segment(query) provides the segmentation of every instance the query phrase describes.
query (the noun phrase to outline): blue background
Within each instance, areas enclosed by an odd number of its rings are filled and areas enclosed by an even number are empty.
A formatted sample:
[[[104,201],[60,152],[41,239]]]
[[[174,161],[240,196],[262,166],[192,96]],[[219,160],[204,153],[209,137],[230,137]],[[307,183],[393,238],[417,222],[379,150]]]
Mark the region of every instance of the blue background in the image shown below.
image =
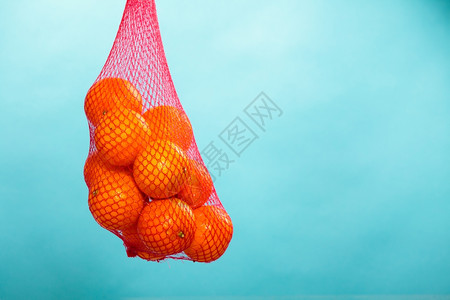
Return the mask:
[[[236,116],[245,117],[242,110],[263,90],[285,113],[267,124],[267,132],[257,131],[259,137],[215,183],[218,194],[233,220],[235,232],[227,253],[213,264],[171,261],[158,264],[127,258],[120,240],[97,225],[89,212],[82,170],[89,143],[88,128],[83,109],[84,96],[105,62],[120,22],[125,1],[100,0],[96,1],[17,0],[0,3],[0,123],[1,137],[0,160],[0,298],[99,298],[193,296],[268,296],[322,294],[450,294],[450,7],[448,1],[421,0],[367,1],[236,1],[157,1],[160,25],[170,70],[181,101],[191,120],[199,147],[204,148],[211,140],[221,144],[218,135]]]

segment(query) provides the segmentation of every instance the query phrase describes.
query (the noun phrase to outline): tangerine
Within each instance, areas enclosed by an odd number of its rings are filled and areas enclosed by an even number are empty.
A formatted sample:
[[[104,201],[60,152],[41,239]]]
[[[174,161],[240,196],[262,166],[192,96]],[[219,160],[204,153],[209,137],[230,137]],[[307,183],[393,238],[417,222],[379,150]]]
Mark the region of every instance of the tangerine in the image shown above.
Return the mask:
[[[231,220],[229,216],[224,209],[216,206],[203,206],[194,210],[195,221],[196,225],[196,230],[194,239],[189,247],[183,252],[194,261],[203,262],[211,262],[218,259],[226,250],[231,240],[233,232],[233,228]]]
[[[187,177],[187,158],[182,150],[175,144],[171,142],[159,140],[150,142],[144,150],[138,154],[133,166],[133,174],[137,184],[142,191],[150,197],[156,199],[170,198],[179,192]]]
[[[140,237],[143,242],[152,252],[166,256],[181,252],[187,248],[193,240],[195,232],[195,219],[192,209],[186,203],[179,199],[175,198],[160,200],[154,200],[147,204],[142,211],[137,224],[137,230]]]
[[[143,105],[142,102],[142,96],[132,83],[122,78],[104,78],[95,83],[89,90],[85,99],[85,103],[84,107],[87,118],[94,126],[97,126],[104,115],[111,110],[118,108],[121,110],[127,108],[138,112],[142,112]]]
[[[145,260],[152,261],[159,261],[164,259],[165,257],[164,255],[160,255],[152,253],[153,252],[141,251],[136,252],[137,256]]]
[[[111,172],[107,175],[103,176],[94,182],[90,188],[88,200],[89,208],[94,218],[98,224],[108,230],[122,230],[135,224],[144,206],[145,198],[136,185],[130,172],[119,171],[117,172]]]
[[[127,109],[123,111],[115,110],[105,114],[95,131],[94,140],[99,153],[104,161],[117,166],[124,166],[131,165],[139,152],[141,151],[148,140],[149,133],[147,124],[143,117],[138,113]]]
[[[164,105],[151,108],[144,113],[143,116],[149,125],[150,131],[150,140],[156,141],[157,140],[167,140],[175,143],[185,150],[189,149],[193,139],[193,133],[191,124],[185,112],[181,109],[171,106]]]
[[[97,151],[90,154],[86,160],[83,172],[85,181],[88,187],[92,185],[95,180],[109,174],[110,172],[119,171],[126,171],[126,169],[122,167],[113,166],[100,159],[98,152]]]
[[[121,231],[123,240],[128,252],[134,253],[134,257],[136,255],[143,259],[148,260],[154,261],[161,260],[165,258],[165,256],[159,255],[151,252],[145,245],[140,238],[137,231],[137,227],[138,226],[134,225],[130,227]]]
[[[211,194],[213,189],[213,182],[211,177],[208,171],[204,165],[194,160],[190,160],[188,166],[188,177],[185,183],[182,187],[178,195],[181,199],[191,206],[194,209],[201,206],[207,201]]]

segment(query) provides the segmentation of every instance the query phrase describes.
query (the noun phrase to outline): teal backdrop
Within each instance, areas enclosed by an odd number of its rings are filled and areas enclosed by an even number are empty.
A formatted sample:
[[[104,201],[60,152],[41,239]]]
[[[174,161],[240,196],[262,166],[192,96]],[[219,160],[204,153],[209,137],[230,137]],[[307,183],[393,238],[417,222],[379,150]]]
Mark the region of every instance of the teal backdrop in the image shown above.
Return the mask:
[[[247,297],[313,295],[450,294],[450,6],[448,1],[427,0],[335,1],[291,0],[269,1],[199,1],[157,0],[158,17],[168,62],[179,97],[192,123],[199,148],[204,149],[211,141],[229,153],[234,162],[217,177],[215,185],[220,199],[234,221],[234,237],[226,253],[220,260],[210,264],[174,261],[153,263],[127,257],[120,240],[96,224],[89,211],[82,171],[89,144],[88,128],[83,109],[84,96],[106,61],[121,19],[125,0],[71,1],[41,0],[15,0],[0,3],[0,199],[0,299],[109,299],[138,297],[191,299],[238,296]],[[258,138],[237,158],[218,136],[237,116],[253,129]],[[243,110],[263,91],[284,112],[273,116],[263,131],[249,119]]]

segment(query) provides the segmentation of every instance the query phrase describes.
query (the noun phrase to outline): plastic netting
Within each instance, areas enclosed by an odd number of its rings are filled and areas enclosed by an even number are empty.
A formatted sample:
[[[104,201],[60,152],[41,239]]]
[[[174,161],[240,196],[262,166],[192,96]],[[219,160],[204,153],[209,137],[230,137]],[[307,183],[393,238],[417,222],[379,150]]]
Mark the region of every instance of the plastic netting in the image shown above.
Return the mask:
[[[123,240],[128,256],[157,261],[169,258],[208,262],[218,259],[225,251],[231,239],[233,231],[231,220],[218,198],[211,178],[198,151],[191,124],[179,100],[167,65],[159,28],[154,0],[127,0],[122,20],[110,54],[100,74],[88,92],[85,101],[85,109],[90,131],[90,147],[84,170],[85,181],[89,189],[89,208],[97,223]]]

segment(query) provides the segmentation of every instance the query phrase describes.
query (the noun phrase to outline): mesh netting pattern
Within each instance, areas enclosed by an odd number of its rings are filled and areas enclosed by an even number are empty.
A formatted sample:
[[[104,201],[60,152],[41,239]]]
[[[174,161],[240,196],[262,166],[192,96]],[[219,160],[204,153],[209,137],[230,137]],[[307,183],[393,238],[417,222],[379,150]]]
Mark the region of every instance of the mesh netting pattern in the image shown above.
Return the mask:
[[[225,252],[232,238],[233,228],[230,218],[219,200],[211,178],[198,151],[191,124],[178,98],[167,64],[161,39],[154,0],[128,0],[118,32],[109,56],[100,74],[87,93],[84,106],[90,133],[90,149],[84,168],[84,177],[89,190],[88,202],[90,211],[98,224],[122,239],[128,256],[153,261],[158,261],[169,258],[208,262],[216,260]]]

